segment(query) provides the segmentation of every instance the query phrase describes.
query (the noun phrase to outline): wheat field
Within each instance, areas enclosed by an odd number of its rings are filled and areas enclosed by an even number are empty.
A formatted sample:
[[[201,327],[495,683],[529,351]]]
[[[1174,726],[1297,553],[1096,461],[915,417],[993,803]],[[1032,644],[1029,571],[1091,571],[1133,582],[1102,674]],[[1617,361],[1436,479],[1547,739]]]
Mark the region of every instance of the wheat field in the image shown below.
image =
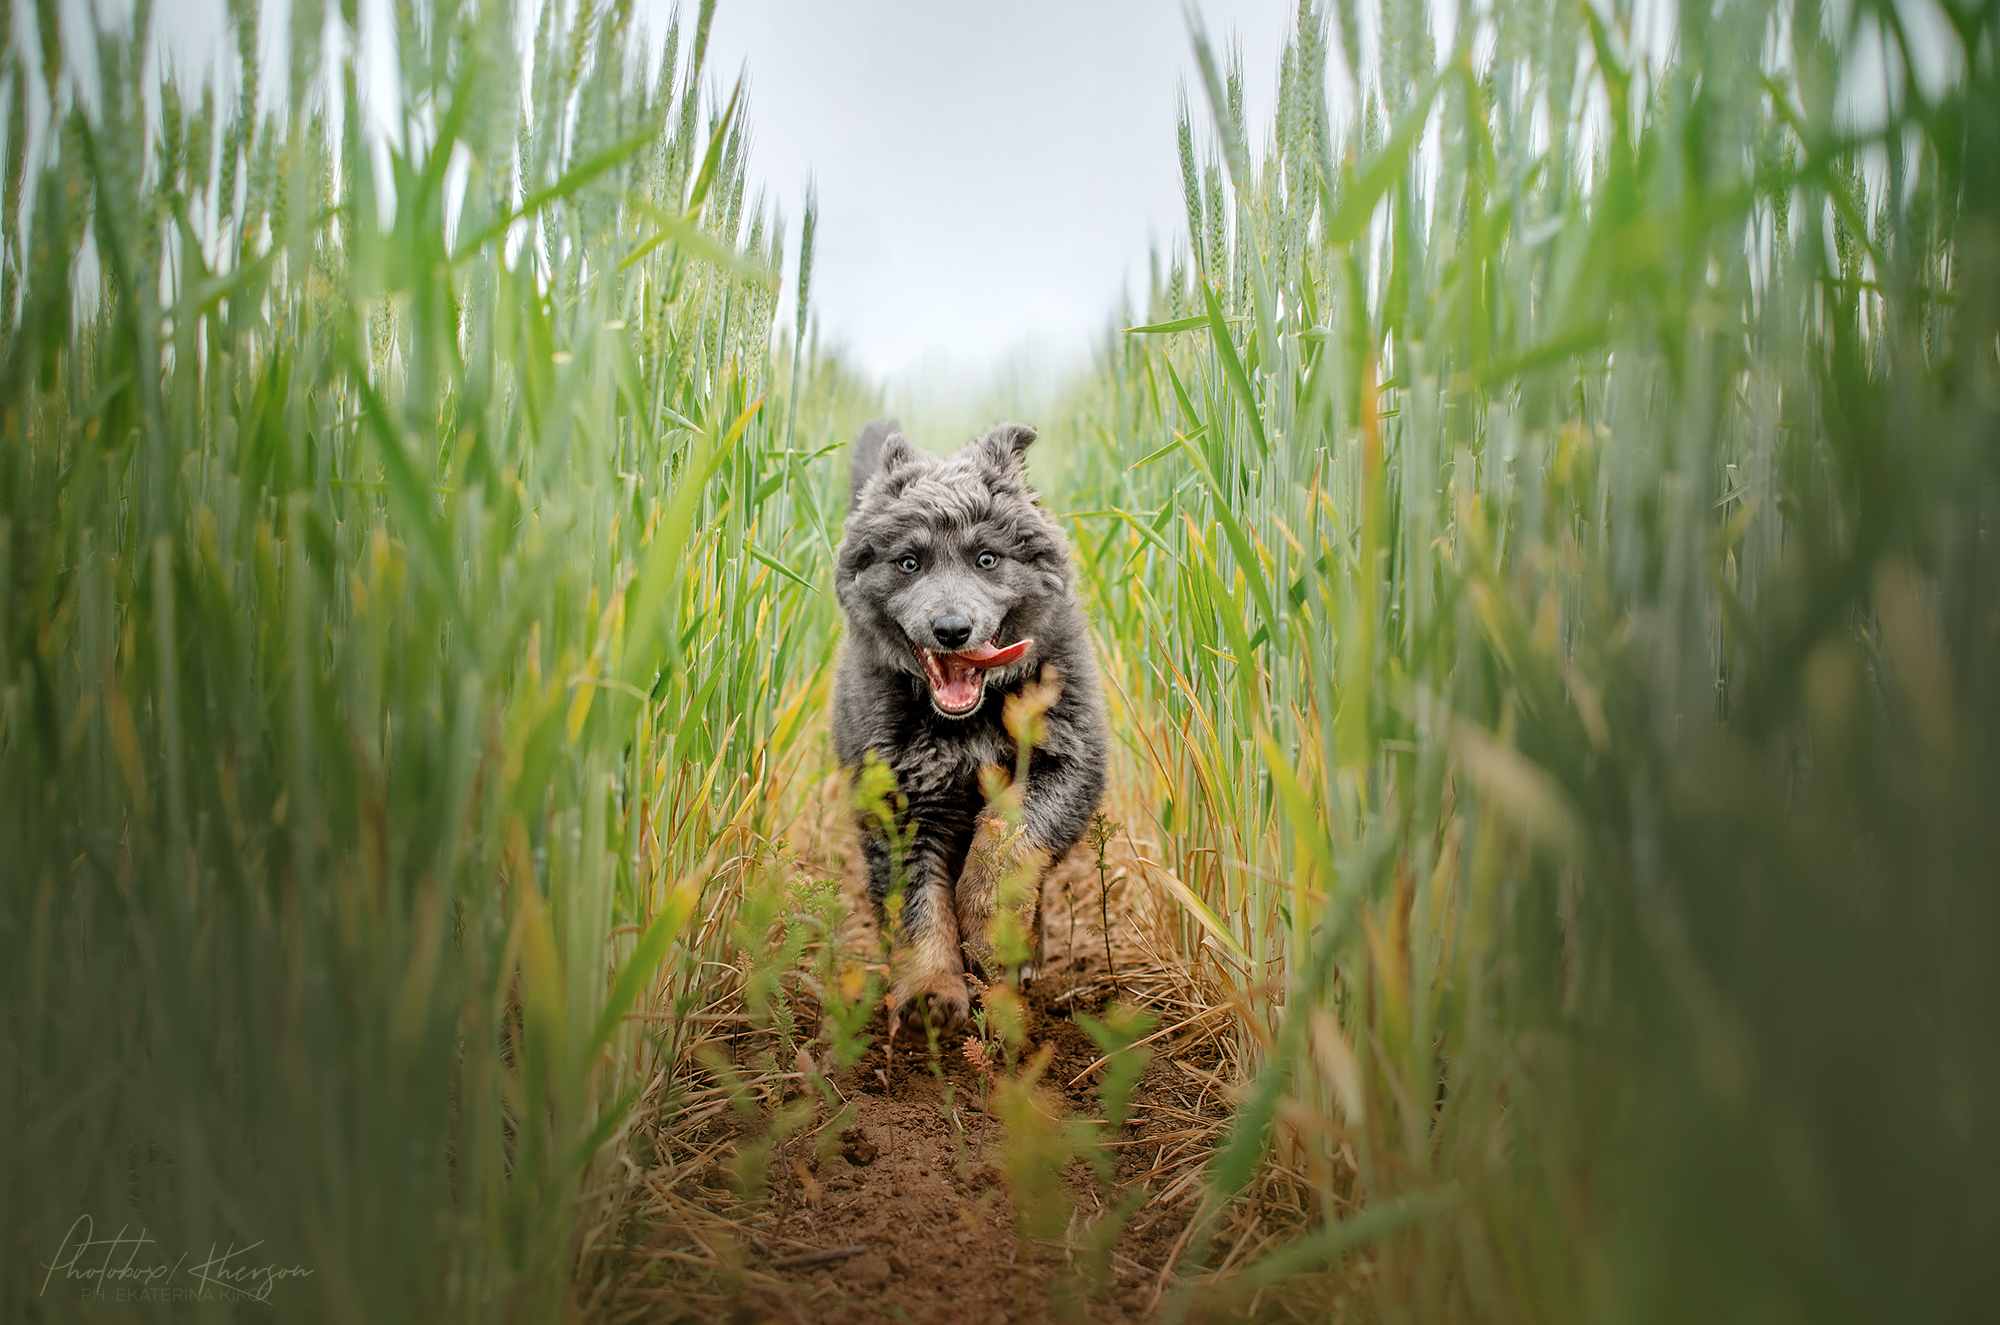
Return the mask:
[[[1197,71],[1177,127],[1187,226],[1044,419],[1032,477],[1070,531],[1107,681],[1117,758],[1096,852],[1061,884],[1069,1006],[998,997],[971,1041],[904,1064],[994,1121],[1010,1318],[1372,1321],[1975,1320],[2000,1291],[2000,892],[2000,7],[1991,0],[1301,1],[1271,124],[1245,122],[1241,52],[1191,25]],[[627,5],[417,2],[395,8],[401,136],[364,133],[351,42],[357,7],[296,0],[288,68],[259,67],[255,0],[230,0],[234,84],[161,76],[145,54],[165,7],[92,21],[2,5],[0,302],[0,1319],[41,1322],[148,1308],[178,1320],[835,1319],[955,1318],[886,1284],[786,1287],[820,1262],[773,1239],[793,1190],[819,1195],[881,1044],[880,963],[842,906],[847,803],[825,735],[846,443],[881,395],[817,338],[811,287],[815,206],[789,218],[758,189],[749,99],[705,60],[714,0],[645,42]],[[1060,1031],[1102,1058],[1055,1117],[1034,1045]],[[695,1137],[733,1117],[725,1164],[694,1168]]]

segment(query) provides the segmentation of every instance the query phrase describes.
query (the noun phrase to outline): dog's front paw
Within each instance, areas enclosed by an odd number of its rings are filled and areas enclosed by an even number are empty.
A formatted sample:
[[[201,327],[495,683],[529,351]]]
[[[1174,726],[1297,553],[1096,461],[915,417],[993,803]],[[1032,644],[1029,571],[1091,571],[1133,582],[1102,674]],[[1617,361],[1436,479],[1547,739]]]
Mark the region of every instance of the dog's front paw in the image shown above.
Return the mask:
[[[912,975],[898,982],[890,994],[890,1039],[896,1039],[906,1027],[919,1035],[927,1028],[942,1037],[961,1029],[969,1021],[971,1001],[965,975],[950,971],[938,971],[923,975]]]

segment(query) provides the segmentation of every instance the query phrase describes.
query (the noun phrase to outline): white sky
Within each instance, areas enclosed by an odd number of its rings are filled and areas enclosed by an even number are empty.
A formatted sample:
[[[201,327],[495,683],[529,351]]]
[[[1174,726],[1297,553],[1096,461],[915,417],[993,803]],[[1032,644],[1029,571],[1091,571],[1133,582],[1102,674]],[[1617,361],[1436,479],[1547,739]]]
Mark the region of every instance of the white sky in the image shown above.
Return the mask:
[[[712,32],[707,70],[724,89],[748,69],[752,179],[783,205],[788,224],[788,305],[806,182],[815,179],[821,206],[811,298],[824,342],[842,347],[856,368],[892,384],[979,389],[1000,374],[1047,375],[1074,361],[1109,324],[1123,291],[1142,291],[1150,247],[1180,240],[1184,227],[1175,136],[1176,88],[1186,79],[1198,129],[1207,123],[1181,4],[1168,0],[720,0]],[[1295,0],[1197,0],[1212,39],[1240,38],[1245,58],[1247,111],[1255,138],[1270,114],[1279,55],[1296,13]],[[155,0],[156,34],[184,75],[234,63],[223,49],[223,0]],[[387,0],[361,0],[364,56],[387,52]],[[264,48],[282,69],[284,0],[266,0]],[[675,0],[638,0],[639,21],[658,42]],[[683,0],[683,60],[698,1]]]
[[[988,376],[1008,357],[1069,360],[1108,326],[1122,290],[1142,291],[1150,246],[1179,239],[1185,227],[1175,135],[1177,83],[1188,79],[1198,126],[1206,120],[1183,14],[1174,0],[1018,0],[984,5],[957,0],[722,0],[708,57],[718,78],[749,68],[752,169],[783,199],[795,235],[806,176],[816,178],[822,210],[811,295],[825,337],[845,346],[856,366],[879,376]],[[1241,36],[1250,124],[1268,117],[1283,40],[1297,13],[1291,0],[1209,0],[1201,6],[1211,37]]]

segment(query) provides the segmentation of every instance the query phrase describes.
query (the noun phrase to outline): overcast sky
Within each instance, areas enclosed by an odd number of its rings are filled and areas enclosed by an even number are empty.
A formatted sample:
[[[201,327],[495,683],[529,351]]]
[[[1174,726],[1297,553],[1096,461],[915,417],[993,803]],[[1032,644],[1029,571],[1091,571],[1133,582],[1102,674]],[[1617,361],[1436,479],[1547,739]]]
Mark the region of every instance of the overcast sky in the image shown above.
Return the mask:
[[[721,0],[710,39],[709,74],[726,89],[740,69],[749,72],[752,176],[783,204],[795,242],[807,178],[816,179],[821,211],[812,293],[824,340],[843,347],[854,366],[893,385],[918,380],[975,388],[1004,364],[1058,366],[1078,355],[1108,326],[1122,291],[1141,293],[1150,247],[1179,240],[1184,226],[1175,136],[1176,90],[1187,79],[1198,125],[1207,123],[1181,3],[1172,0]],[[1283,40],[1297,13],[1294,0],[1199,0],[1211,37],[1240,39],[1245,57],[1247,110],[1253,127],[1268,120]],[[223,0],[155,0],[156,33],[187,75],[223,62]],[[387,51],[387,0],[362,0],[364,51]],[[266,0],[265,46],[282,68],[283,0]],[[638,0],[639,21],[659,40],[674,0]]]
[[[1175,0],[927,0],[723,0],[715,22],[710,60],[719,77],[748,67],[754,170],[783,198],[793,219],[808,174],[817,180],[821,209],[812,298],[825,335],[844,345],[858,366],[879,375],[950,371],[980,376],[1026,343],[1060,359],[1079,351],[1108,325],[1122,290],[1143,286],[1150,245],[1174,241],[1184,229],[1175,135],[1177,86],[1195,77],[1186,23]],[[1202,7],[1212,37],[1241,36],[1252,125],[1267,117],[1282,42],[1297,9],[1289,0],[1211,0]]]

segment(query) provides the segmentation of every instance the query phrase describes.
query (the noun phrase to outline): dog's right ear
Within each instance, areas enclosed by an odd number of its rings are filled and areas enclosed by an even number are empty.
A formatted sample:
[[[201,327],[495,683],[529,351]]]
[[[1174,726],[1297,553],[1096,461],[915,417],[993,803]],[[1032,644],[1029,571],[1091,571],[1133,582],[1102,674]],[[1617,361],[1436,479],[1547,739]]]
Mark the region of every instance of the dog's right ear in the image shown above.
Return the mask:
[[[971,444],[991,487],[997,492],[1026,491],[1025,453],[1037,436],[1036,430],[1024,424],[1010,422],[997,425]]]
[[[995,426],[980,438],[977,444],[990,465],[1005,472],[1018,470],[1024,463],[1025,452],[1038,436],[1036,430],[1023,423],[1007,422]]]

